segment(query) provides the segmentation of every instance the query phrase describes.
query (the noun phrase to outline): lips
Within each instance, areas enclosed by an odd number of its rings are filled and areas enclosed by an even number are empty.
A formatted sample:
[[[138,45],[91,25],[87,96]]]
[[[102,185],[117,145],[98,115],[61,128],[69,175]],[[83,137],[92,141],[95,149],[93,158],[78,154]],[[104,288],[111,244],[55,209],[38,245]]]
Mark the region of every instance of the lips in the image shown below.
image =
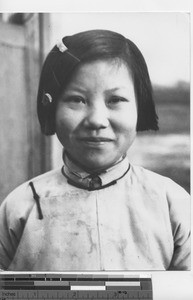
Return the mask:
[[[94,147],[98,147],[106,145],[114,141],[115,140],[110,138],[104,137],[81,137],[77,139],[79,140],[78,141],[82,143],[87,145],[88,146]]]
[[[78,138],[79,140],[89,142],[97,142],[95,143],[102,142],[110,142],[114,140],[109,138],[103,137],[81,137],[83,138]]]

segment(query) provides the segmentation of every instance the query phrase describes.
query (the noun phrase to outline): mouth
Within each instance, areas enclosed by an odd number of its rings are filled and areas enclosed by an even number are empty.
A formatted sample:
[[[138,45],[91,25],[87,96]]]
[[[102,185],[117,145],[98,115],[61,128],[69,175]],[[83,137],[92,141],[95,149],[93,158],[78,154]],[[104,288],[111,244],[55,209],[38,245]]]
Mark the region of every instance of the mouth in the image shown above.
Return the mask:
[[[79,138],[78,140],[83,143],[91,146],[101,146],[106,144],[109,143],[113,142],[113,139],[108,138],[104,137],[81,137],[83,138]]]

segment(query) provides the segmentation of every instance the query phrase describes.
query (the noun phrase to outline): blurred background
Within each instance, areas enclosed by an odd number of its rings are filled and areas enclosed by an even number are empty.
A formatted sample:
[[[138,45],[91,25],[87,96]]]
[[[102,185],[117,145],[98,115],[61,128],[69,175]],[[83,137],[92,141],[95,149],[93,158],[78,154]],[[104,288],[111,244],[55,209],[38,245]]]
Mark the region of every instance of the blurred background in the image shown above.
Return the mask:
[[[47,53],[59,39],[66,35],[70,35],[80,31],[92,29],[107,29],[119,32],[136,43],[143,54],[147,63],[153,87],[154,97],[159,118],[159,132],[146,132],[140,133],[128,153],[131,162],[142,166],[171,178],[182,186],[189,192],[190,188],[190,25],[189,14],[185,13],[164,12],[140,13],[115,13],[0,13],[0,55],[1,59],[0,80],[0,164],[1,171],[0,180],[0,203],[7,194],[21,183],[37,175],[62,165],[61,153],[62,149],[56,137],[45,137],[41,134],[36,114],[36,100],[39,78],[42,65]]]

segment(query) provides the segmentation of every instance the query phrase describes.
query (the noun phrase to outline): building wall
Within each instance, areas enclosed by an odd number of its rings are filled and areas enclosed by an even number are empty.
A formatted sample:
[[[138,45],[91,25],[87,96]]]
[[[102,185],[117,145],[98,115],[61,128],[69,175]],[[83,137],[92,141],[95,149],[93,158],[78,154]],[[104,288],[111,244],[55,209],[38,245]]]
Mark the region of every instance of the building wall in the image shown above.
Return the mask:
[[[32,14],[23,25],[4,23],[2,19],[0,22],[0,55],[1,59],[0,78],[0,168],[1,172],[0,179],[0,203],[10,191],[23,182],[45,171],[49,163],[46,165],[45,161],[49,160],[48,155],[49,151],[45,150],[45,146],[46,142],[40,131],[36,113],[36,100],[39,77],[43,57],[42,53],[43,49],[40,50],[40,44],[43,45],[42,40],[40,43],[40,32],[44,30],[41,27],[40,16],[37,14]]]

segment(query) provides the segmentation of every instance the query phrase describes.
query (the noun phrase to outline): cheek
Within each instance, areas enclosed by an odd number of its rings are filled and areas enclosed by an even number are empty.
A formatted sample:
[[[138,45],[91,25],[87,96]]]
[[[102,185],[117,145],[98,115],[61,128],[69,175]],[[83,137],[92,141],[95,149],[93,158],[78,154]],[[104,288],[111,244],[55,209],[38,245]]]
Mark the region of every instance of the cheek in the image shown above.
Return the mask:
[[[135,109],[131,109],[133,110],[128,110],[122,111],[122,112],[117,119],[117,131],[118,131],[124,135],[122,136],[127,136],[128,140],[131,133],[131,135],[134,134],[134,135],[136,134],[137,118],[137,110]]]
[[[116,123],[116,129],[114,126],[114,130],[116,131],[117,140],[118,144],[117,145],[121,150],[123,152],[128,152],[126,151],[130,148],[134,141],[136,136],[137,116],[137,111],[135,110],[130,111],[126,110],[119,116],[119,122]]]
[[[76,117],[70,110],[66,109],[58,109],[56,113],[56,133],[61,136],[67,136],[76,129],[76,128],[78,124],[78,120]]]

